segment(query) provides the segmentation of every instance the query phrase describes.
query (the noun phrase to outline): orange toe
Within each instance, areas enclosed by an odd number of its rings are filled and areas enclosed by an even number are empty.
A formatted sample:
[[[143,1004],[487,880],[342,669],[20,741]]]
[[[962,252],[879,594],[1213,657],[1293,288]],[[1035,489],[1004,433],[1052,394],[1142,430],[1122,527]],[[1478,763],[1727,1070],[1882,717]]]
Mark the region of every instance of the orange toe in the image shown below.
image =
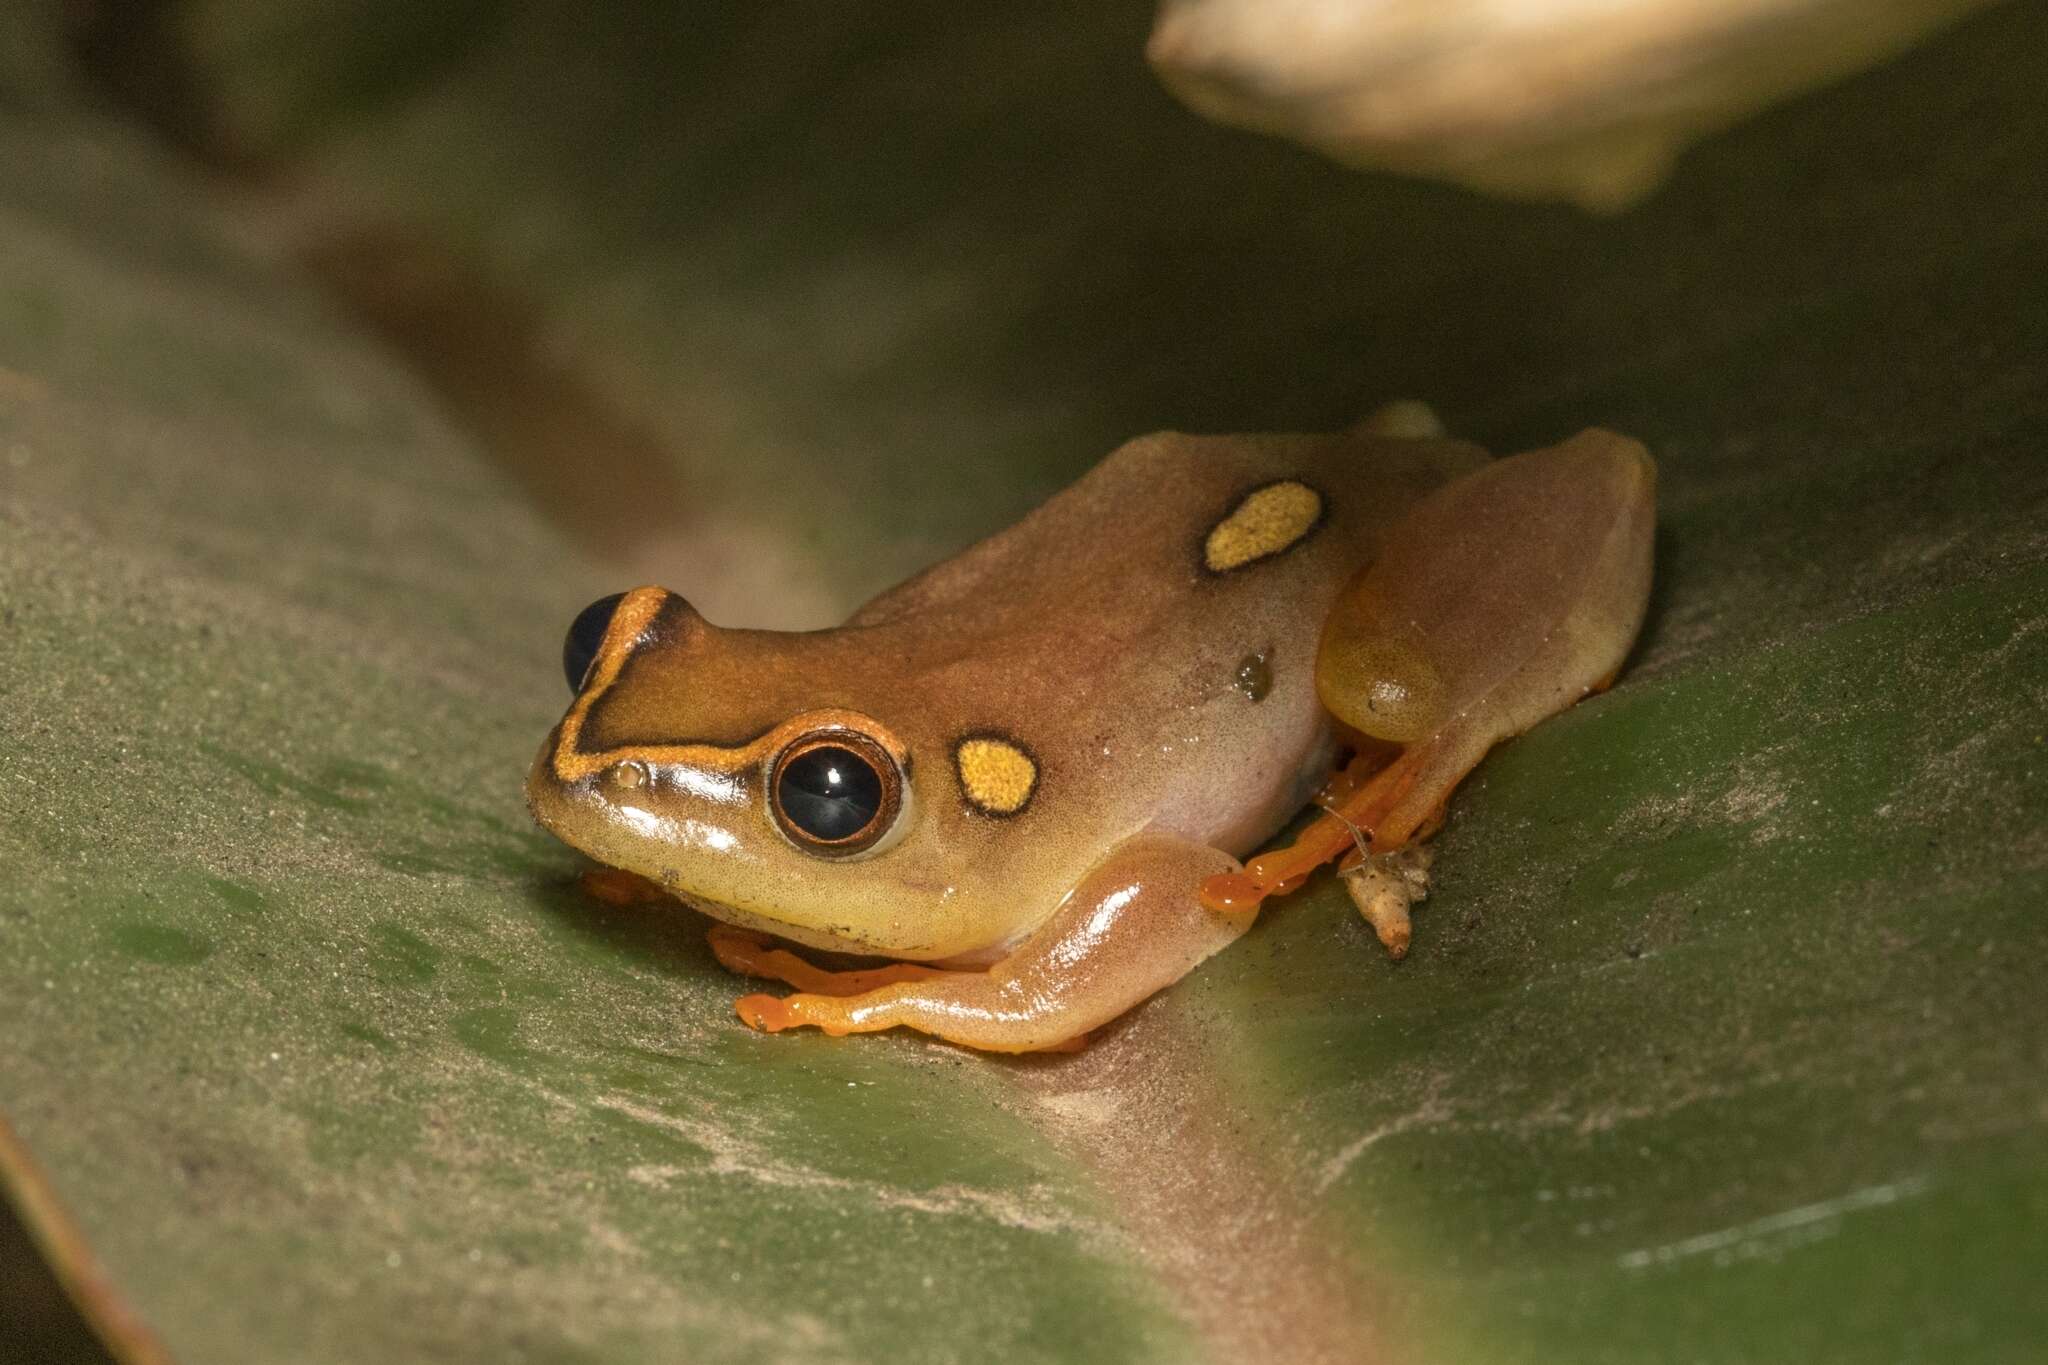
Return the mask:
[[[667,895],[658,885],[636,874],[612,867],[598,867],[585,870],[578,879],[584,894],[605,903],[623,906],[642,904],[666,899]]]
[[[736,1001],[735,1008],[739,1017],[751,1028],[772,1033],[781,1031],[798,1022],[782,999],[768,994],[758,993],[742,997]]]
[[[1256,907],[1267,893],[1251,877],[1242,872],[1217,874],[1204,879],[1200,885],[1198,895],[1202,904],[1212,910],[1222,912]]]

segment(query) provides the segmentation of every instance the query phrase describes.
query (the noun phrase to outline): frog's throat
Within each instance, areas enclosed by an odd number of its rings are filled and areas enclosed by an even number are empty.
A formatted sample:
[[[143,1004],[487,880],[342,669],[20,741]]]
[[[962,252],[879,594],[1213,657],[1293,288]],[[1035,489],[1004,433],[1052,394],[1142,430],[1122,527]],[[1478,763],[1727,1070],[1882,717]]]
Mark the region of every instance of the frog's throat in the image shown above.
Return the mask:
[[[817,950],[871,957],[902,958],[901,952],[856,935],[850,928],[840,932],[804,926],[734,906],[679,888],[664,886],[665,890],[686,906],[710,918],[741,928],[764,933]]]

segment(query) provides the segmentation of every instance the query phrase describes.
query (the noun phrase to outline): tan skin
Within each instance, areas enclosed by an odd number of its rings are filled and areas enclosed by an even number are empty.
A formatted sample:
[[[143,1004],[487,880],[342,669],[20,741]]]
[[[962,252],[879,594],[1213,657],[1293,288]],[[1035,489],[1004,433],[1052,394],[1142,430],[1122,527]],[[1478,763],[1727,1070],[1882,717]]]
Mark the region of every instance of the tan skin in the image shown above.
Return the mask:
[[[1638,630],[1649,585],[1655,469],[1638,443],[1600,430],[1506,461],[1432,433],[1412,411],[1335,436],[1152,436],[1132,442],[1018,524],[870,602],[841,628],[804,634],[717,629],[664,589],[638,588],[579,622],[578,696],[530,769],[526,795],[541,824],[613,870],[592,880],[602,895],[672,895],[722,921],[711,942],[727,967],[799,988],[740,999],[740,1017],[766,1031],[813,1025],[835,1035],[907,1026],[969,1047],[1011,1052],[1070,1048],[1241,935],[1264,900],[1333,858],[1389,947],[1405,948],[1414,842],[1432,832],[1453,789],[1490,748],[1612,681]],[[1321,789],[1326,812],[1292,846],[1239,864]],[[861,972],[826,972],[779,943],[896,960]]]

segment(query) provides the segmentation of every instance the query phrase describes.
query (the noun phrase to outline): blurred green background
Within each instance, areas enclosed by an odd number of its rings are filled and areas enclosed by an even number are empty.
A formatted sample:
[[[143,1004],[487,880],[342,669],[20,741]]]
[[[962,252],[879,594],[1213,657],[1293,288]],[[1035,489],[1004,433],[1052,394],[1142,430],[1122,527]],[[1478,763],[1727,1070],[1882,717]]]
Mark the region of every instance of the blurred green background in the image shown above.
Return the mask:
[[[0,1105],[99,1255],[112,1287],[180,1360],[833,1360],[1310,1358],[1445,1361],[2027,1360],[2048,1335],[2031,1268],[2048,1259],[2048,924],[2048,285],[2048,6],[2007,3],[1887,68],[1789,105],[1695,149],[1659,197],[1613,220],[1344,171],[1294,147],[1205,125],[1156,88],[1140,59],[1147,7],[443,4],[0,0],[0,969]],[[741,1029],[692,915],[599,908],[574,893],[577,860],[529,827],[517,787],[560,704],[559,632],[590,597],[657,578],[722,622],[812,626],[1017,515],[1140,431],[1327,429],[1410,394],[1503,452],[1601,423],[1647,440],[1663,469],[1659,583],[1642,645],[1620,687],[1495,754],[1456,800],[1410,959],[1389,964],[1335,886],[1319,882],[1080,1058],[1010,1064],[910,1039],[759,1038]],[[19,1238],[0,1246],[8,1349],[26,1359],[93,1358]]]

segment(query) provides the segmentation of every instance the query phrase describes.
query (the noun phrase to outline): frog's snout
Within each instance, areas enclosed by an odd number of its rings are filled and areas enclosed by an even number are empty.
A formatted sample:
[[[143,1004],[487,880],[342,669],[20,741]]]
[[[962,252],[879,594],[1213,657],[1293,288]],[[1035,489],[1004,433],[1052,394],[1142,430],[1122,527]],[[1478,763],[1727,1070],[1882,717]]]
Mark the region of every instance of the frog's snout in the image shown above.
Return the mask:
[[[524,787],[527,804],[537,822],[563,840],[582,848],[576,831],[595,819],[610,819],[616,817],[617,796],[629,795],[632,789],[645,784],[646,766],[636,761],[617,762],[591,771],[564,773],[562,760],[563,726],[558,725],[549,732],[530,767]]]
[[[549,731],[529,769],[524,785],[525,800],[530,813],[543,828],[568,842],[575,843],[565,828],[565,818],[574,799],[571,789],[588,783],[566,783],[556,776],[554,760],[562,736],[559,723]]]

